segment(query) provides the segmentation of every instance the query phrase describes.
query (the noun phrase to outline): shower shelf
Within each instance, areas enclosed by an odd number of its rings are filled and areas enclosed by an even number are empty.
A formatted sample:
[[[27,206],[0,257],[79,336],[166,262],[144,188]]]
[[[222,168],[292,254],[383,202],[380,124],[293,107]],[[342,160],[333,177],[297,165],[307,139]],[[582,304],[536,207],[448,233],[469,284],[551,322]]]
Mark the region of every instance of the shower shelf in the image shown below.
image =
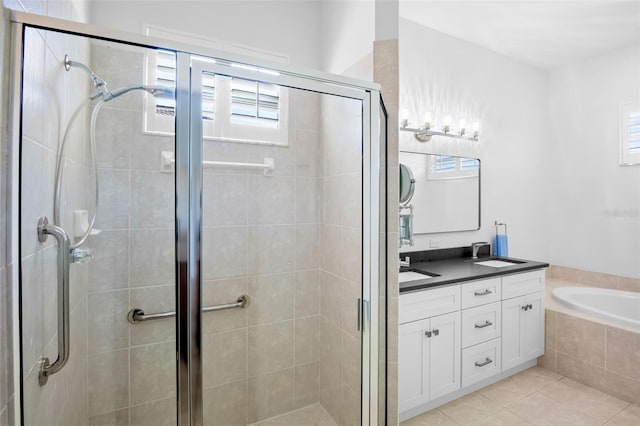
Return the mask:
[[[251,163],[233,162],[211,161],[203,161],[203,166],[208,167],[240,168],[245,169],[264,169],[264,176],[273,176],[275,165],[274,158],[264,158],[263,163]],[[168,151],[161,151],[161,159],[160,170],[164,173],[173,173],[175,165],[175,157],[174,152]]]

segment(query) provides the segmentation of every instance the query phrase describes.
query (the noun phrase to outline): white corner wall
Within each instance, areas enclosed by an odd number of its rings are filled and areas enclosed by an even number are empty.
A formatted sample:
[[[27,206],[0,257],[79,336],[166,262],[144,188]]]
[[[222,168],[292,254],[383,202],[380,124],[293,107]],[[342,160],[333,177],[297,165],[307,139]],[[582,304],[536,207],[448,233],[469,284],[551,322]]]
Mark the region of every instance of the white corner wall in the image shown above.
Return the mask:
[[[408,110],[410,122],[421,124],[428,110],[441,119],[446,115],[469,122],[477,120],[481,125],[479,142],[474,142],[434,137],[429,143],[420,143],[409,133],[400,131],[400,150],[476,157],[481,159],[481,229],[477,231],[415,235],[415,247],[403,246],[402,252],[430,249],[430,239],[439,240],[440,248],[465,246],[475,241],[492,241],[495,234],[494,220],[507,223],[510,241],[509,256],[547,261],[545,231],[548,227],[542,215],[545,197],[543,181],[546,172],[544,144],[547,123],[548,77],[546,72],[525,65],[482,47],[457,39],[401,18],[400,23],[400,110]]]
[[[640,45],[635,45],[550,71],[550,87],[548,135],[544,140],[545,159],[541,166],[547,190],[545,214],[547,223],[543,230],[546,237],[547,260],[554,264],[603,273],[640,278],[640,166],[619,166],[619,109],[621,103],[640,99]]]
[[[122,2],[103,0],[91,0],[91,23],[97,25],[140,34],[147,23],[163,28],[246,45],[252,47],[288,55],[291,64],[315,68],[319,68],[320,33],[319,29],[320,1],[267,1],[263,0],[241,1],[138,1]],[[126,3],[126,13],[122,10]]]
[[[373,79],[373,60],[372,53],[375,36],[375,1],[321,1],[321,13],[320,17],[321,29],[321,69],[332,73],[341,74],[365,57],[369,65],[370,71],[369,79]],[[359,77],[364,78],[361,74]]]

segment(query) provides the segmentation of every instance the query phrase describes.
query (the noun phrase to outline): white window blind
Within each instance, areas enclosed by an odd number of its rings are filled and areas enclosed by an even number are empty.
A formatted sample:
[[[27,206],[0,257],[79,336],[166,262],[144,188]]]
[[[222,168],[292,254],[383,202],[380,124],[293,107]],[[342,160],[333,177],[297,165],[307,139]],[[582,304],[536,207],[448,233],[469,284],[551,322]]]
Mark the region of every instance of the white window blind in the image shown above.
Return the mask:
[[[629,165],[640,164],[640,101],[624,103],[621,108],[620,133],[620,163],[623,165]]]
[[[155,69],[155,84],[158,85],[171,87],[175,89],[176,85],[176,61],[174,52],[158,50],[157,55]],[[202,103],[203,115],[203,120],[213,120],[215,108],[215,80],[214,76],[205,74],[203,77],[203,99]],[[175,116],[175,98],[163,97],[159,97],[156,101],[156,106],[155,113],[160,115]]]
[[[269,127],[277,128],[280,114],[280,99],[279,88],[274,85],[248,80],[232,78],[231,85],[231,123]]]
[[[204,137],[208,139],[216,139],[240,142],[288,145],[287,118],[288,114],[287,89],[276,85],[240,78],[233,78],[204,73],[202,77],[202,113]],[[176,99],[154,98],[147,96],[145,102],[145,131],[149,133],[173,134]],[[147,56],[147,81],[154,84],[176,88],[176,60],[174,52],[159,50]],[[247,55],[270,59],[279,62],[288,62],[288,57],[241,45],[212,40],[214,48],[236,52]],[[176,33],[174,38],[172,31],[148,28],[147,33],[151,35],[160,35],[166,38],[173,38],[179,41],[199,45],[205,44],[206,40],[201,37],[188,35],[183,33]],[[231,66],[269,74],[274,72],[232,62]]]

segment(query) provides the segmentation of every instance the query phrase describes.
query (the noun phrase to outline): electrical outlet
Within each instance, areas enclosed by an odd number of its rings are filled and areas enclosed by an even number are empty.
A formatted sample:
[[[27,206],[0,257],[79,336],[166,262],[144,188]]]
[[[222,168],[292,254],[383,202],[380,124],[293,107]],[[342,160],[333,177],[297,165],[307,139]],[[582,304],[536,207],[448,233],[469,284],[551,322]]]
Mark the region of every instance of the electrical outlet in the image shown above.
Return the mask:
[[[429,244],[430,248],[439,248],[440,246],[440,239],[430,239]]]

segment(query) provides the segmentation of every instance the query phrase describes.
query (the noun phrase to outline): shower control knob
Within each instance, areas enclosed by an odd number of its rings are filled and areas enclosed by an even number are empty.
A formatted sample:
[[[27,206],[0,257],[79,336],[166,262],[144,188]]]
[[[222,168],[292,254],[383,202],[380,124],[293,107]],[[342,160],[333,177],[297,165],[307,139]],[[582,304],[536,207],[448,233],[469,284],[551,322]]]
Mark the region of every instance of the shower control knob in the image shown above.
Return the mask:
[[[87,263],[94,259],[94,253],[92,249],[75,248],[71,250],[70,256],[71,260],[71,263],[81,263],[79,264]]]

